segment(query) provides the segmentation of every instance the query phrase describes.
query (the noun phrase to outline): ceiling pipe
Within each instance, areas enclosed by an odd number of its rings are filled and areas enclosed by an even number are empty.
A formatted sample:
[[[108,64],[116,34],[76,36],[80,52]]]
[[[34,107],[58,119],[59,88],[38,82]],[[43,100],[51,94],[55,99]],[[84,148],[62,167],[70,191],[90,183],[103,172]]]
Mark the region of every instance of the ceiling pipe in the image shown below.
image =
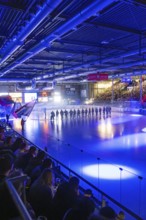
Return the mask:
[[[110,79],[119,78],[128,77],[132,76],[136,76],[145,75],[146,74],[146,70],[140,70],[138,71],[139,70],[136,71],[128,72],[116,74],[110,75],[109,79],[110,77]]]
[[[31,82],[30,78],[0,78],[0,82],[5,82],[9,83],[10,82],[15,82],[13,83],[18,82],[26,82],[31,83]]]
[[[70,75],[58,77],[55,79],[58,84],[60,80],[62,83],[65,80],[69,80],[64,82],[68,82],[72,79],[79,77],[88,76],[86,75],[91,74],[96,72],[95,70],[93,71],[89,71],[81,73],[78,73]],[[142,73],[145,74],[146,74],[146,70],[142,70],[142,72],[141,74],[141,70],[138,71],[124,72],[116,74],[110,74],[108,78],[110,79],[115,78],[119,78],[129,76],[134,76],[141,75]],[[101,69],[97,72],[103,71],[106,71],[106,67],[105,69]],[[79,83],[79,80],[78,81]]]
[[[56,82],[57,83],[54,79],[51,84],[51,86],[48,85],[42,88],[41,90],[54,90],[56,86]]]
[[[19,82],[26,83],[24,82],[31,84],[32,82],[33,81],[29,78],[0,78],[0,84],[1,82],[5,82],[10,83],[8,82],[14,83]],[[46,79],[40,79],[42,80],[38,80],[37,82],[44,83],[46,83]],[[52,83],[53,83],[53,80],[51,80],[47,79],[47,82]]]
[[[97,72],[106,71],[111,71],[116,70],[120,68],[126,68],[137,65],[142,65],[146,64],[146,61],[142,60],[143,61],[128,62],[130,63],[117,64],[117,65],[113,67],[114,66],[108,66],[103,68],[99,68],[101,69],[97,70]],[[79,70],[81,68],[88,68],[92,66],[93,65],[99,64],[100,66],[100,61],[90,61],[92,62],[88,62],[83,64],[77,65],[73,67],[69,68],[64,68],[63,71],[65,73],[72,71]],[[121,58],[127,57],[133,55],[135,55],[136,53],[140,53],[137,51],[135,51],[135,54],[134,53],[134,51],[130,51],[132,52],[129,52],[123,56]],[[120,57],[111,57],[113,58],[108,58],[101,60],[103,61],[102,63],[104,66],[104,61],[108,62],[113,61],[113,59],[119,58]],[[59,75],[59,73],[62,73],[62,70],[58,70],[54,72],[54,74]],[[146,48],[144,48],[142,52],[146,52]],[[95,73],[95,71],[89,71],[89,73]],[[74,76],[70,75],[69,78],[74,78]],[[36,78],[36,80],[40,79],[40,77]],[[45,77],[42,74],[41,78]],[[50,74],[51,74],[53,73],[49,73],[48,76],[48,78]],[[47,74],[44,75],[47,76]],[[58,77],[57,81],[59,79]],[[86,75],[87,71],[85,74]],[[119,56],[121,56],[120,54]]]
[[[90,5],[71,19],[61,26],[51,34],[45,38],[40,42],[33,47],[14,61],[13,63],[9,65],[1,71],[1,76],[3,76],[8,72],[16,67],[30,58],[36,54],[37,54],[50,45],[48,44],[59,38],[64,34],[73,29],[77,27],[76,26],[80,24],[86,20],[90,17],[93,16],[102,10],[109,5],[117,1],[118,0],[104,0],[106,1],[100,0],[100,1],[96,1]]]
[[[37,89],[36,86],[36,82],[34,78],[31,82],[31,83],[28,84],[27,82],[27,85],[25,84],[20,85],[18,82],[16,85],[16,89],[19,90],[33,90]]]
[[[115,66],[111,67],[110,67],[107,69],[111,71],[114,70],[121,68],[127,68],[132,66],[141,65],[145,65],[146,63],[146,61],[136,61],[134,62],[126,63],[119,65],[119,64]],[[105,68],[106,70],[106,67]]]
[[[47,0],[44,4],[36,14],[37,15],[33,15],[32,19],[29,21],[27,21],[27,23],[25,27],[18,33],[18,36],[14,37],[11,41],[7,46],[7,47],[2,48],[4,49],[4,55],[1,51],[2,55],[2,59],[0,60],[0,64],[4,63],[23,43],[24,40],[31,34],[34,29],[38,27],[38,26],[53,10],[60,4],[62,0]]]

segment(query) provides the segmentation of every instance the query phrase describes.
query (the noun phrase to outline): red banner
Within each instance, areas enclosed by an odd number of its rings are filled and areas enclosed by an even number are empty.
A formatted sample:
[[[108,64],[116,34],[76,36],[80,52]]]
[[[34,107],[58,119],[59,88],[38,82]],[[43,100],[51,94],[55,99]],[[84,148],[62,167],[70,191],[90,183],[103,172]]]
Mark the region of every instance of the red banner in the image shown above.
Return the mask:
[[[88,80],[91,81],[95,81],[108,80],[108,74],[106,73],[96,73],[94,74],[89,74],[87,77]]]
[[[13,104],[14,102],[12,99],[12,97],[8,95],[4,95],[6,96],[0,96],[0,105],[5,106],[7,106]]]

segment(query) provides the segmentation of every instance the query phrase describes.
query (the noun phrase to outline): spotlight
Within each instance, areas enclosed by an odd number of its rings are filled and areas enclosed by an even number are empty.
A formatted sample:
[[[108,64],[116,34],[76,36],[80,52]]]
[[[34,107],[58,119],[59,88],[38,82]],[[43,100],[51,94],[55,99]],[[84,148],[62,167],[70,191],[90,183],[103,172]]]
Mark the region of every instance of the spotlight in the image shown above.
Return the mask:
[[[95,178],[105,179],[112,180],[119,180],[122,175],[122,179],[134,178],[136,173],[136,175],[138,175],[137,171],[129,167],[120,165],[118,164],[113,165],[107,164],[94,164],[92,165],[91,165],[83,167],[83,173],[89,176],[91,176]],[[122,170],[119,169],[122,167]]]

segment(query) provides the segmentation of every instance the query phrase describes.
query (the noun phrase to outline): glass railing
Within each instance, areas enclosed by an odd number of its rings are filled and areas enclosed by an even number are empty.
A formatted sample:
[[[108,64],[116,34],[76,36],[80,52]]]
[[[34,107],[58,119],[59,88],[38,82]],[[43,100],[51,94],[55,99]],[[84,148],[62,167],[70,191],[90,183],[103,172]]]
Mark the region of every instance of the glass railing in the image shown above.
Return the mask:
[[[76,147],[60,139],[56,138],[52,136],[49,136],[49,149],[47,153],[49,157],[53,160],[56,165],[60,167],[62,173],[67,176],[76,175],[80,180],[80,184],[84,189],[91,188],[96,199],[101,202],[103,198],[107,203],[115,209],[117,213],[122,210],[126,213],[126,220],[132,220],[136,219],[138,220],[142,220],[142,210],[144,210],[145,200],[144,196],[146,189],[145,190],[146,179],[142,177],[137,175],[133,172],[121,166],[116,165],[104,160],[103,158],[92,156],[94,155],[90,154],[83,149],[79,149]],[[14,130],[10,128],[7,131],[9,135],[12,134],[16,136],[22,136]],[[23,137],[27,141],[29,145],[33,145],[42,150],[46,150],[48,146],[44,146],[44,149],[40,148],[30,141]],[[112,175],[114,176],[113,181],[111,181]],[[63,145],[63,149],[59,147]],[[77,155],[79,155],[79,160]]]

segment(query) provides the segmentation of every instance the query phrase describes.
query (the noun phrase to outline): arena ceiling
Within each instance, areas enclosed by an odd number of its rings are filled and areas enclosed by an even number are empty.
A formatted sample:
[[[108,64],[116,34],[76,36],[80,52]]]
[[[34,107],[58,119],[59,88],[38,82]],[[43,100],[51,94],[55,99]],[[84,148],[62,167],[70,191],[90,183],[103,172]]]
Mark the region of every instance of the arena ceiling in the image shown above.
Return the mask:
[[[91,73],[108,73],[110,78],[115,77],[129,75],[138,75],[146,73],[146,0],[66,0],[0,0],[0,82],[61,82],[66,81],[82,82],[87,79],[87,75]]]

